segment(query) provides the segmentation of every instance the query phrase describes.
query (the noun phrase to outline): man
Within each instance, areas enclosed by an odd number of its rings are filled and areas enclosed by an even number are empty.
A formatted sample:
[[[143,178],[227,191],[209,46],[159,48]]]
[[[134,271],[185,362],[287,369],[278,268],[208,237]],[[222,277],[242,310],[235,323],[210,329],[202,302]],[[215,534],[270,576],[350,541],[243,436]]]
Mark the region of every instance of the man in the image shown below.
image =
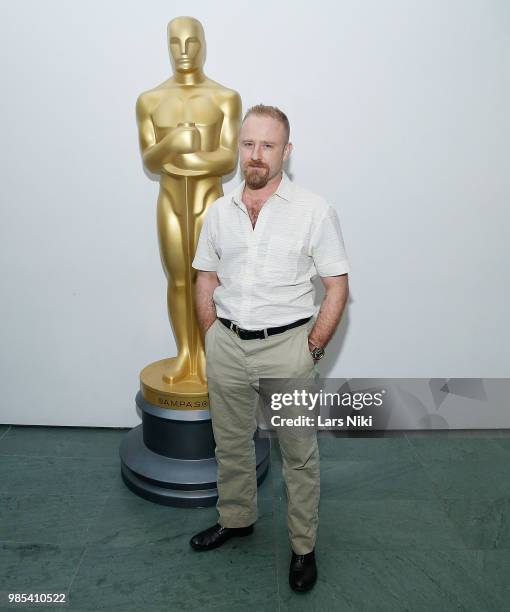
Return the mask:
[[[208,381],[211,416],[216,445],[219,522],[194,536],[189,543],[195,550],[208,550],[221,545],[229,538],[250,535],[257,517],[257,490],[253,436],[256,428],[256,396],[261,378],[311,378],[340,319],[347,299],[349,265],[336,212],[324,200],[292,183],[282,169],[292,150],[289,123],[285,113],[272,106],[258,105],[248,110],[241,127],[239,145],[241,168],[245,179],[237,189],[214,202],[207,211],[192,267],[197,268],[196,305],[198,322],[205,333],[206,369]],[[310,590],[316,581],[315,544],[318,524],[319,482],[319,455],[316,435],[298,437],[285,434],[283,429],[278,431],[288,502],[288,526],[292,550],[289,577],[290,586],[297,591]],[[316,320],[311,279],[317,272],[327,289]]]

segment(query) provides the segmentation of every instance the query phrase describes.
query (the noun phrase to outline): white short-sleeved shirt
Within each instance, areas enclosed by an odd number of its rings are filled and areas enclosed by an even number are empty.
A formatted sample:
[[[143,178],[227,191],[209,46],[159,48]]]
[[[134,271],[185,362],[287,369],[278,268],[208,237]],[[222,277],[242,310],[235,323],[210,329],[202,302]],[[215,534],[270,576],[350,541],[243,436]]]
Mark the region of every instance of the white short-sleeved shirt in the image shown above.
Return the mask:
[[[197,270],[216,271],[220,284],[214,291],[213,298],[218,316],[229,319],[244,329],[252,330],[280,326],[316,314],[314,302],[314,287],[311,281],[318,273],[321,277],[340,275],[350,272],[339,220],[335,210],[323,198],[297,186],[284,172],[278,189],[262,206],[254,229],[242,198],[244,181],[233,191],[212,203],[206,213],[192,266]]]

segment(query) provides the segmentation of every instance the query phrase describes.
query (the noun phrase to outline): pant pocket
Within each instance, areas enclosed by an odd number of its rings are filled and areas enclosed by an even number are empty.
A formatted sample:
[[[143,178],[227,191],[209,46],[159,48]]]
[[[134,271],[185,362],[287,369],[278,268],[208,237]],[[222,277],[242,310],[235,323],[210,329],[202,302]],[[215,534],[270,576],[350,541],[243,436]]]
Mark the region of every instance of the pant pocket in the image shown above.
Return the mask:
[[[307,325],[305,325],[304,328],[304,338],[303,340],[304,344],[304,348],[309,359],[312,363],[315,366],[315,362],[313,358],[309,349],[308,340],[308,335],[309,331]]]
[[[207,345],[207,341],[209,337],[214,330],[213,329],[217,323],[219,319],[215,319],[215,320],[209,327],[205,333],[204,340],[206,347]]]

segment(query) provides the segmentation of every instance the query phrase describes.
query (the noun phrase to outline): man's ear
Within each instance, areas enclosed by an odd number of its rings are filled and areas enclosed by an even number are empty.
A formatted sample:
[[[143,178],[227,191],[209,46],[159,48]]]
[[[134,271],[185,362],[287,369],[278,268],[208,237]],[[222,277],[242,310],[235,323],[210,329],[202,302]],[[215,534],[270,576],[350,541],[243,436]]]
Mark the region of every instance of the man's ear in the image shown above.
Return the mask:
[[[285,145],[284,150],[283,161],[286,161],[292,152],[293,146],[291,142],[289,142]]]

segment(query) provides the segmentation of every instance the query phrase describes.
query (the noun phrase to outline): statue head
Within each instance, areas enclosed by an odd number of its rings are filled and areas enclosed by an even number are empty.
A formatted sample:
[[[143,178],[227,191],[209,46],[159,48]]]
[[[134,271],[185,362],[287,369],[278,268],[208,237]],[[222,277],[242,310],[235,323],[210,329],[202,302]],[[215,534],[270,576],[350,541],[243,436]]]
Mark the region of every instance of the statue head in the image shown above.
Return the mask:
[[[189,73],[202,68],[205,60],[205,38],[203,28],[200,22],[196,19],[192,17],[178,17],[169,22],[167,30],[168,42],[170,57],[174,70],[177,72]]]

